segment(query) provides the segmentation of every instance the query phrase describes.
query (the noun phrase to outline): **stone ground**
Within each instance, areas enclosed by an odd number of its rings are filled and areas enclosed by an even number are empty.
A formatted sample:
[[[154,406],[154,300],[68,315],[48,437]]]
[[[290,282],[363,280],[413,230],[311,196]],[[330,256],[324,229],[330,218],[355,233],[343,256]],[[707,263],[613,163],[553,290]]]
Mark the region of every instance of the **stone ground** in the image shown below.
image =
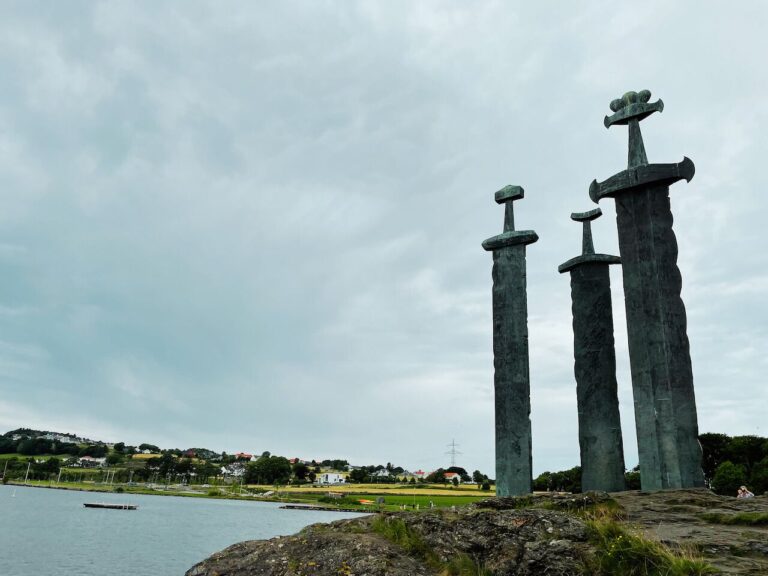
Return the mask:
[[[607,494],[584,495],[541,495],[525,500],[532,508],[521,508],[522,500],[511,498],[492,499],[452,511],[440,510],[383,514],[387,518],[403,522],[409,532],[420,535],[420,547],[430,551],[432,561],[425,561],[424,554],[411,553],[372,530],[373,516],[311,526],[296,535],[268,540],[241,542],[213,555],[190,569],[185,576],[430,576],[444,574],[446,563],[460,561],[481,566],[494,576],[575,576],[584,574],[584,558],[593,554],[584,523],[575,515],[563,512],[607,499]],[[768,497],[745,500],[720,497],[706,490],[677,490],[651,493],[637,491],[611,494],[624,510],[628,522],[652,537],[673,546],[688,546],[699,549],[709,562],[728,575],[768,575],[768,527],[726,526],[706,523],[699,515],[705,512],[768,512]]]
[[[671,490],[652,493],[637,491],[610,494],[626,511],[629,522],[641,527],[647,536],[655,538],[671,545],[692,545],[700,549],[707,560],[726,575],[768,575],[768,526],[729,526],[705,522],[699,515],[708,512],[730,514],[742,512],[753,512],[768,513],[768,497],[762,496],[750,499],[740,499],[718,496],[707,490]]]

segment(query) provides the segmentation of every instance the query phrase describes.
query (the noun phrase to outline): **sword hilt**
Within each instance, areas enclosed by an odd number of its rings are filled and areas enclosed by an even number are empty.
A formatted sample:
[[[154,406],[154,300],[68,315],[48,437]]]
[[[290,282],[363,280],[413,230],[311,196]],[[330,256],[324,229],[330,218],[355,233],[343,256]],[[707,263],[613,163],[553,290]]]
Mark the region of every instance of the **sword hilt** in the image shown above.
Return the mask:
[[[591,221],[599,218],[602,214],[600,207],[586,212],[571,214],[571,219],[578,222],[582,222],[583,226],[582,255],[594,254],[594,248],[591,227]]]
[[[505,204],[505,209],[504,232],[514,231],[514,214],[513,205],[514,201],[519,200],[524,198],[524,189],[520,186],[508,185],[495,193],[495,201],[499,204]]]
[[[646,89],[639,92],[632,91],[625,93],[622,97],[611,102],[610,107],[614,114],[604,118],[604,125],[608,128],[613,125],[628,125],[629,133],[628,167],[629,169],[648,164],[647,156],[645,150],[641,132],[639,122],[654,112],[661,112],[664,108],[664,102],[660,99],[653,103],[649,102],[652,93]]]
[[[513,205],[514,201],[524,198],[524,190],[521,186],[508,185],[495,193],[495,201],[499,204],[505,204],[505,211],[504,228],[502,233],[486,240],[481,244],[486,251],[494,251],[510,246],[531,244],[538,240],[538,236],[534,230],[515,231]]]

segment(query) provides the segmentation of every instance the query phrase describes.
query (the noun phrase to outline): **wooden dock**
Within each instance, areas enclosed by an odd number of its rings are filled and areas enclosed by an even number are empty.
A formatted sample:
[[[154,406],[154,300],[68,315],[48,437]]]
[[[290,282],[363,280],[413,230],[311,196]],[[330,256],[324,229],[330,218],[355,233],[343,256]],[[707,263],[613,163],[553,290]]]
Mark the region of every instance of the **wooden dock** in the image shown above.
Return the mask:
[[[139,507],[137,505],[129,504],[120,504],[98,503],[84,503],[84,507],[89,508],[113,509],[126,510],[135,510]]]

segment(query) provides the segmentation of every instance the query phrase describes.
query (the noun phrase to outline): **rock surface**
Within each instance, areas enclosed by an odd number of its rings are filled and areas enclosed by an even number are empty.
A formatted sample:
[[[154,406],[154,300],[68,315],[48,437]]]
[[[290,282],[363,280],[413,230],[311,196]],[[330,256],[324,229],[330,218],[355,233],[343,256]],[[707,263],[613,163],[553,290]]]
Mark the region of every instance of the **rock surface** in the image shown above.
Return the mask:
[[[627,514],[627,521],[642,528],[647,536],[673,546],[686,545],[699,549],[706,560],[724,574],[732,574],[762,576],[768,575],[768,526],[725,525],[709,523],[702,518],[703,513],[718,513],[730,515],[747,512],[768,514],[768,496],[745,499],[719,496],[705,489],[691,489],[654,492],[633,491],[611,494],[612,498],[617,501]]]
[[[270,576],[295,575],[336,576],[434,575],[442,573],[442,565],[461,559],[485,568],[494,574],[510,574],[529,576],[544,574],[562,576],[581,574],[582,556],[588,548],[585,525],[577,518],[556,511],[532,509],[514,509],[516,498],[493,500],[489,507],[463,506],[456,511],[438,510],[415,513],[387,513],[384,519],[401,519],[409,531],[418,535],[432,555],[431,562],[419,554],[407,553],[404,548],[372,530],[373,516],[309,526],[297,535],[262,541],[250,541],[234,545],[212,556],[189,570],[185,576]]]
[[[609,495],[591,493],[587,495],[556,496],[552,495],[523,498],[496,498],[452,511],[446,509],[420,512],[390,513],[310,526],[296,535],[236,544],[213,555],[190,569],[185,576],[430,576],[445,574],[450,564],[479,568],[472,574],[527,576],[540,575],[567,576],[584,574],[585,560],[594,554],[585,523],[574,513],[591,504],[607,500]],[[627,492],[610,495],[624,508],[629,522],[673,547],[682,544],[700,549],[708,561],[727,574],[768,575],[768,527],[724,526],[705,522],[699,515],[704,512],[768,512],[768,498],[763,497],[747,500],[719,497],[705,490],[676,490],[652,493]],[[374,523],[398,523],[419,540],[420,548],[415,550],[402,543],[395,543],[374,529]]]

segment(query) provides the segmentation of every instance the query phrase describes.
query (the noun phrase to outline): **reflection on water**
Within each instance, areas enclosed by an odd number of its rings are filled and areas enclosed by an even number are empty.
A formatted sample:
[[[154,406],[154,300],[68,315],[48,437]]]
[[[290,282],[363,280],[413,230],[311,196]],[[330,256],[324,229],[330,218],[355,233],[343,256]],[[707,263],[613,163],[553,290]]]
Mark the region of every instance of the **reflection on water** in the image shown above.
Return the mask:
[[[182,575],[191,566],[214,552],[240,541],[291,534],[312,523],[337,520],[357,514],[280,510],[278,504],[271,503],[161,496],[92,493],[7,486],[0,486],[0,575],[5,576],[165,576]],[[83,502],[132,503],[140,507],[135,511],[84,508]]]

